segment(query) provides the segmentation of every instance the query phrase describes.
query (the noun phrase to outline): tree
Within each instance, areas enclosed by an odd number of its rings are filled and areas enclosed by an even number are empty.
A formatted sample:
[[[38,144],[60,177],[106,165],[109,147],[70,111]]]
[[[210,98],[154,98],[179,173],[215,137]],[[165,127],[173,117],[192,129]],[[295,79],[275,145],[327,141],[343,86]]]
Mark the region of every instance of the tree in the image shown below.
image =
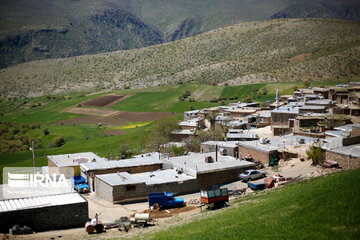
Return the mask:
[[[325,151],[318,145],[313,144],[306,152],[309,159],[310,158],[312,160],[312,164],[315,165],[319,165],[323,163],[325,156]]]
[[[167,117],[154,121],[154,124],[147,138],[148,140],[146,144],[147,145],[147,149],[154,151],[158,151],[159,150],[161,145],[166,143],[170,141],[170,135],[172,131],[179,128],[178,122],[176,118],[174,117]]]
[[[125,144],[121,145],[119,149],[119,153],[120,159],[124,159],[131,158],[133,154],[133,153],[130,148],[129,145]]]
[[[218,129],[214,130],[204,131],[199,131],[197,132],[197,136],[191,138],[186,141],[186,147],[188,151],[193,152],[199,152],[200,150],[200,146],[202,142],[211,141],[220,141],[224,140],[224,135],[222,131]]]

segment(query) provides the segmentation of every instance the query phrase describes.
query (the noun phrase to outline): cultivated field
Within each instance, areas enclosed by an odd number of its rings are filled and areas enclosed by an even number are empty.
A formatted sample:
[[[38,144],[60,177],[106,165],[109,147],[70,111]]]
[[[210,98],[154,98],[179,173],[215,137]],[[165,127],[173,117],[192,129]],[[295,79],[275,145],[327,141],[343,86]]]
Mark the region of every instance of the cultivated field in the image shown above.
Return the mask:
[[[151,128],[153,120],[168,116],[175,115],[178,119],[182,119],[184,111],[226,104],[241,100],[250,100],[259,101],[274,100],[276,89],[280,89],[280,94],[288,94],[298,87],[303,87],[303,82],[291,83],[266,83],[237,86],[215,86],[196,83],[140,89],[133,89],[111,92],[103,92],[94,94],[73,92],[62,95],[56,95],[32,98],[0,99],[0,108],[1,120],[26,125],[29,129],[35,124],[41,125],[27,133],[28,137],[36,142],[36,157],[38,166],[47,165],[46,155],[91,151],[103,157],[118,158],[120,144],[128,144],[134,153],[141,152],[140,144]],[[7,166],[32,166],[32,156],[31,151],[26,150],[10,153],[0,154],[0,168]],[[77,107],[81,103],[107,95],[124,96],[130,96],[108,107]],[[57,137],[64,137],[65,144],[59,147],[51,147],[50,143]],[[312,86],[333,85],[337,82],[311,82]],[[178,98],[186,92],[190,92],[190,97],[182,101]],[[1,145],[10,137],[1,135],[0,140]],[[11,138],[20,143],[21,139],[11,134]],[[47,136],[42,133],[45,129],[49,132]],[[24,149],[28,149],[27,145]]]
[[[93,99],[89,100],[81,104],[84,106],[104,107],[104,106],[108,105],[117,100],[123,97],[123,96],[110,95],[106,95]]]

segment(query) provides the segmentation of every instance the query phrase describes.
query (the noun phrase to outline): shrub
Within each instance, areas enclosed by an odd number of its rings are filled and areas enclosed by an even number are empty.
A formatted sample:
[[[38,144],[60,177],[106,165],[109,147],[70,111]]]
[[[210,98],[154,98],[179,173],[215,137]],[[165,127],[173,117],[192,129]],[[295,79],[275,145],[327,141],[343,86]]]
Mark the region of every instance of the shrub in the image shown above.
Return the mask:
[[[309,150],[306,151],[308,158],[310,158],[312,160],[312,164],[314,165],[318,165],[322,164],[325,158],[325,152],[320,146],[314,145],[310,147]]]
[[[52,141],[51,140],[50,147],[59,147],[65,144],[65,141],[63,136],[59,136],[55,137]]]

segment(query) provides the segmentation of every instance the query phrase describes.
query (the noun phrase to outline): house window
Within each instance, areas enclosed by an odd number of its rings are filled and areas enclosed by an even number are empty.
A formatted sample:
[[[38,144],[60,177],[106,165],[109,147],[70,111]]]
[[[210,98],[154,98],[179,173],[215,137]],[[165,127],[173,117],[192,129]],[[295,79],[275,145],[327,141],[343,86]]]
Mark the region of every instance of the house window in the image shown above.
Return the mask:
[[[126,187],[126,191],[135,191],[136,190],[136,186],[134,185],[127,185]]]

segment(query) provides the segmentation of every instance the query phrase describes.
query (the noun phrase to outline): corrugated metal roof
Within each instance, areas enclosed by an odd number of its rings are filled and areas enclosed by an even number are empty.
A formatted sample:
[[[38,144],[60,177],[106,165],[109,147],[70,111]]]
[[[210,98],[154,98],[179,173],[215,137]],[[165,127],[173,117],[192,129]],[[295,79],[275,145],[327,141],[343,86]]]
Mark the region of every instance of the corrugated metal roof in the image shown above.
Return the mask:
[[[68,193],[66,194],[62,194],[42,196],[25,198],[1,200],[0,203],[0,212],[5,212],[21,210],[28,209],[45,207],[50,206],[56,206],[72,204],[85,202],[87,201],[77,193]]]

